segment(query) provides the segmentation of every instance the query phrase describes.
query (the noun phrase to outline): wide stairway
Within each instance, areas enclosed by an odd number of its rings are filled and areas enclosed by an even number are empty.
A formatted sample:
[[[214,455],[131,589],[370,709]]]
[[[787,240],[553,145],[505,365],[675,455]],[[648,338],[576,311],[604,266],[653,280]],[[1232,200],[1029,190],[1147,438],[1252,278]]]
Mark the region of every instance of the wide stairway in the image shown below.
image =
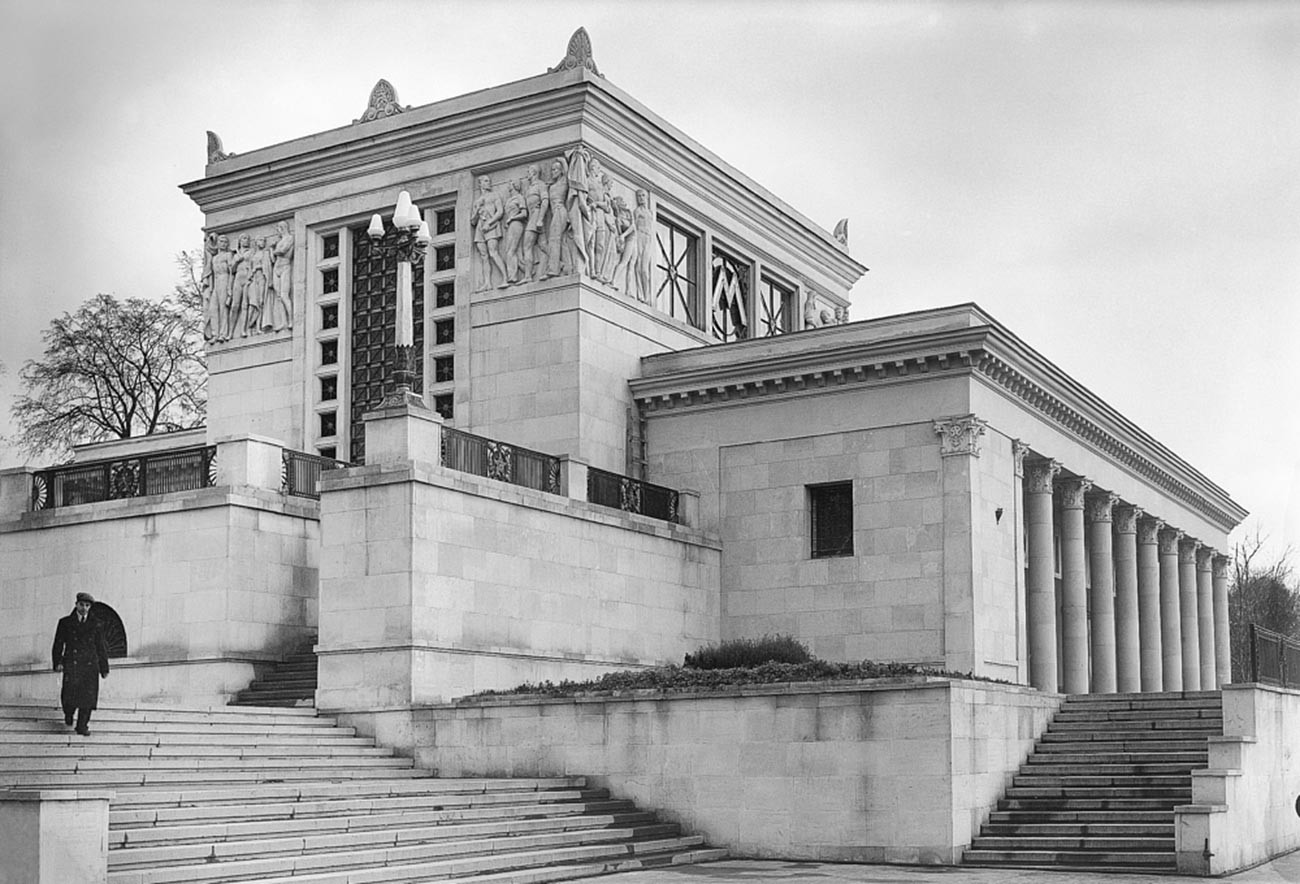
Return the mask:
[[[291,707],[314,705],[318,666],[316,656],[310,644],[299,652],[288,655],[273,665],[269,672],[250,683],[249,687],[239,691],[231,701],[231,705],[242,706],[268,706]]]
[[[1222,734],[1221,696],[1218,691],[1135,694],[1079,695],[1068,697],[963,859],[967,865],[1165,872],[1176,870],[1173,807],[1191,802],[1191,771],[1207,767],[1208,736]]]
[[[93,716],[89,739],[74,735],[54,708],[0,704],[0,789],[110,789],[109,884],[257,881],[261,884],[364,884],[457,878],[459,882],[531,884],[664,864],[706,861],[725,855],[631,805],[585,785],[583,778],[441,779],[308,709],[244,708],[103,707]]]

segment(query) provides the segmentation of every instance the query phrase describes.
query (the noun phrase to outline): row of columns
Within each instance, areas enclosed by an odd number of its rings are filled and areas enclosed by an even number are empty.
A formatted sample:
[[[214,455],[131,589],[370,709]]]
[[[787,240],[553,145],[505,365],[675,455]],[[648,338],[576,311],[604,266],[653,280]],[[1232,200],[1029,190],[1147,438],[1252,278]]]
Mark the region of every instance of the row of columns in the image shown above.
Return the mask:
[[[1227,597],[1227,558],[1135,506],[1122,504],[1115,493],[1093,489],[1091,480],[1080,477],[1059,478],[1062,466],[1052,459],[1024,462],[1027,573],[1026,608],[1031,684],[1041,690],[1086,693],[1140,692],[1216,689],[1231,679]],[[1060,625],[1058,642],[1055,538],[1060,533]],[[1060,524],[1055,524],[1059,502]]]

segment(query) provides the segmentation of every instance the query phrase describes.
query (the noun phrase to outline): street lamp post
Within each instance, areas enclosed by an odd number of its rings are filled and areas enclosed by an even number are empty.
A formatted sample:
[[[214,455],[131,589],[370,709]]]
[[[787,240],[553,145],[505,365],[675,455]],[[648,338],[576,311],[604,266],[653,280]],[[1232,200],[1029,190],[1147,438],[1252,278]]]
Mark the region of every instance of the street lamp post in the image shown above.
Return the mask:
[[[420,263],[431,239],[427,223],[422,219],[418,208],[411,200],[407,191],[403,190],[399,194],[392,218],[397,237],[391,245],[384,245],[385,226],[379,214],[373,214],[367,232],[375,248],[393,251],[397,259],[397,285],[394,360],[394,389],[380,404],[381,408],[407,404],[425,407],[422,397],[412,391],[416,357],[413,338],[413,316],[412,265]]]

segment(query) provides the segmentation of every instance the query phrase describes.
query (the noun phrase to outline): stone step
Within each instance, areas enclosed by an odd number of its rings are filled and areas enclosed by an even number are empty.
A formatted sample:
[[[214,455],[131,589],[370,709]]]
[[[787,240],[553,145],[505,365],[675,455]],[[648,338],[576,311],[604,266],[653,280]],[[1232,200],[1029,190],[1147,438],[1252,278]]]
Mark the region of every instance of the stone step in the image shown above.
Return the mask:
[[[1171,819],[1164,822],[1140,823],[1114,822],[1100,822],[1076,823],[1028,821],[1018,822],[989,822],[983,829],[980,837],[981,847],[985,837],[1073,837],[1078,839],[1093,837],[1115,838],[1130,837],[1152,837],[1172,839],[1174,835],[1174,825]]]
[[[31,747],[75,746],[90,752],[104,747],[147,746],[196,747],[214,745],[213,734],[184,731],[174,733],[134,732],[108,732],[97,729],[90,741],[61,724],[57,732],[0,731],[0,753],[23,754]],[[332,747],[343,747],[351,745],[374,746],[374,739],[354,736],[340,729],[340,732],[314,732],[302,734],[272,732],[264,734],[223,734],[219,744],[232,747],[246,746],[307,747],[311,746]]]
[[[1119,701],[1136,701],[1145,703],[1190,700],[1210,700],[1221,703],[1221,692],[1217,690],[1208,691],[1181,691],[1073,694],[1065,699],[1064,703],[1078,704],[1105,703]]]
[[[1096,790],[1103,794],[1088,796],[1079,795],[1067,797],[1057,793],[1042,795],[1005,795],[997,804],[998,811],[1029,811],[1037,813],[1072,811],[1086,812],[1149,811],[1172,813],[1172,808],[1180,803],[1189,803],[1181,796],[1166,797],[1122,796],[1111,795],[1109,790]]]
[[[252,783],[281,780],[286,781],[319,779],[327,777],[331,780],[351,780],[372,778],[399,777],[421,778],[432,776],[428,771],[417,769],[372,768],[334,768],[325,773],[316,769],[262,771],[216,770],[211,771],[161,770],[126,771],[114,770],[25,775],[19,774],[0,774],[0,788],[44,789],[78,788],[110,788],[154,785]]]
[[[48,773],[71,773],[83,771],[114,771],[133,772],[142,770],[163,771],[264,771],[270,777],[275,772],[285,770],[357,768],[409,768],[414,765],[412,759],[390,756],[365,756],[347,755],[345,759],[331,755],[259,757],[255,756],[237,757],[220,756],[212,757],[191,755],[129,756],[113,755],[47,756],[32,758],[0,758],[0,776]]]
[[[1085,786],[1039,785],[1013,785],[1006,790],[1006,798],[1013,799],[1052,798],[1083,799],[1124,798],[1143,798],[1156,799],[1174,803],[1190,803],[1191,797],[1190,781],[1186,787],[1124,787],[1109,785]]]
[[[290,721],[298,725],[327,729],[337,724],[333,719],[314,715],[311,710],[280,709],[248,710],[222,706],[195,708],[183,708],[160,705],[150,706],[139,704],[118,706],[105,703],[96,710],[93,720],[106,721],[192,722],[204,725],[226,722],[234,723],[277,724]],[[62,710],[56,705],[20,705],[9,702],[0,702],[0,721],[8,719],[62,721]]]
[[[25,761],[41,757],[129,758],[199,757],[232,759],[266,757],[292,758],[315,757],[343,758],[362,757],[393,757],[393,749],[374,746],[372,741],[358,738],[356,743],[323,742],[312,741],[288,745],[276,743],[252,743],[245,745],[213,744],[207,740],[186,744],[164,744],[114,741],[109,743],[96,739],[91,741],[74,734],[76,741],[15,743],[8,744],[10,751]],[[0,765],[8,764],[0,757]]]
[[[330,735],[330,729],[313,723],[308,719],[290,724],[221,723],[205,724],[196,722],[168,721],[158,722],[101,720],[97,715],[91,719],[91,732],[100,737],[110,737],[119,734],[201,734],[210,739],[223,739],[229,735],[292,736]],[[0,732],[67,734],[68,730],[61,717],[57,721],[39,722],[11,720],[7,721],[0,720]],[[340,735],[355,736],[355,729],[342,726],[339,730]],[[249,711],[259,707],[247,707]]]
[[[971,848],[963,852],[963,863],[969,865],[992,865],[1037,868],[1069,867],[1100,872],[1132,870],[1136,868],[1172,870],[1177,866],[1173,851],[1088,851],[1020,850],[983,850]]]
[[[1145,738],[1131,739],[1114,739],[1108,734],[1094,739],[1091,734],[1081,733],[1066,734],[1045,734],[1035,747],[1035,752],[1070,752],[1074,751],[1093,752],[1156,753],[1208,752],[1205,735],[1180,739],[1163,739],[1152,733]]]
[[[1105,824],[1145,824],[1172,825],[1173,815],[1169,810],[1113,809],[1020,809],[1000,810],[990,812],[989,824],[1013,824],[1025,820],[1048,824],[1062,823]]]
[[[1033,772],[1018,774],[1013,777],[1013,787],[1059,787],[1064,788],[1113,786],[1130,789],[1147,788],[1156,789],[1185,788],[1191,790],[1191,773],[1180,774],[1138,775],[1115,774],[1111,775],[1066,772],[1057,773],[1031,768]]]
[[[1221,732],[1222,719],[1201,718],[1193,719],[1157,719],[1145,720],[1101,721],[1087,719],[1052,721],[1046,733],[1086,732],[1108,736],[1118,733],[1144,734],[1154,732],[1159,734],[1161,739],[1187,738],[1196,734]]]
[[[109,870],[154,867],[195,862],[243,862],[261,859],[314,855],[328,868],[330,854],[351,855],[361,851],[400,850],[405,859],[423,859],[542,848],[552,848],[591,843],[677,837],[681,829],[676,823],[651,823],[622,827],[614,825],[610,818],[562,819],[570,825],[544,827],[541,820],[513,831],[506,825],[416,827],[189,844],[170,844],[112,850],[109,855]]]
[[[1204,721],[1222,722],[1222,711],[1217,708],[1172,711],[1156,709],[1097,711],[1081,709],[1077,710],[1062,709],[1053,719],[1052,724],[1057,725],[1069,722],[1084,722],[1095,725],[1111,724],[1116,722],[1141,721],[1179,722],[1186,724]]]
[[[1031,767],[1065,765],[1112,766],[1134,767],[1154,772],[1165,772],[1153,768],[1170,768],[1183,771],[1204,767],[1208,757],[1208,750],[1196,751],[1156,752],[1091,751],[1077,750],[1072,752],[1057,749],[1053,751],[1037,751],[1026,760],[1026,766]]]
[[[511,839],[517,849],[474,855],[459,849],[461,845],[443,844],[399,846],[371,851],[321,851],[291,856],[137,869],[110,870],[109,884],[171,884],[175,882],[222,882],[236,880],[255,880],[262,884],[281,882],[288,884],[355,884],[359,882],[411,882],[459,876],[468,873],[497,872],[638,855],[688,851],[704,844],[699,836],[637,841],[613,841],[605,830],[583,841],[550,846],[542,836],[535,839]],[[355,873],[365,868],[364,876]]]
[[[1050,836],[988,837],[982,835],[974,840],[971,848],[981,850],[1008,851],[1022,850],[1043,851],[1069,851],[1073,850],[1154,852],[1174,850],[1174,837],[1172,831],[1166,837],[1084,837]]]

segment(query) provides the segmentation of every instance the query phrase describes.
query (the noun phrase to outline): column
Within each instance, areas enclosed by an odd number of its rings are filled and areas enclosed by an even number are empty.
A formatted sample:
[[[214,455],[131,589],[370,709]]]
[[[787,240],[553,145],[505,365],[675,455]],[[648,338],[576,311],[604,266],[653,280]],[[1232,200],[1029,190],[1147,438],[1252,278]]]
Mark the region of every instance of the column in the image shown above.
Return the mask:
[[[1025,491],[1026,507],[1028,580],[1026,602],[1026,613],[1029,647],[1031,685],[1040,690],[1054,692],[1058,689],[1057,668],[1053,504],[1053,480],[1061,468],[1057,461],[1048,460],[1026,463]]]
[[[1025,569],[1020,563],[1027,563],[1026,537],[1024,507],[1024,493],[1025,461],[1030,451],[1029,446],[1019,440],[1012,440],[1012,448],[1014,471],[1012,502],[1014,523],[1020,529],[1015,531],[1014,548],[1016,595],[1016,637],[1017,681],[1021,683],[1029,683],[1029,648],[1027,622],[1026,580]]]
[[[1092,693],[1114,693],[1117,689],[1117,665],[1115,587],[1115,566],[1112,536],[1112,513],[1119,496],[1111,491],[1087,496],[1085,510],[1088,535],[1088,553],[1090,560],[1091,585],[1089,589],[1091,679]]]
[[[1180,630],[1179,559],[1179,543],[1183,536],[1183,532],[1170,528],[1159,531],[1160,613],[1162,657],[1162,691],[1183,691],[1182,642]]]
[[[1161,572],[1158,551],[1158,535],[1165,524],[1158,519],[1139,517],[1137,524],[1137,569],[1141,691],[1146,692],[1158,692],[1164,690],[1163,673],[1161,617]]]
[[[1200,690],[1200,665],[1198,607],[1196,577],[1196,552],[1200,545],[1194,538],[1184,538],[1179,545],[1179,587],[1183,685],[1182,690],[1191,691]]]
[[[1214,617],[1217,687],[1232,683],[1231,646],[1228,606],[1228,557],[1216,554],[1213,558],[1213,568],[1212,583],[1214,603]]]
[[[1141,691],[1140,666],[1140,643],[1137,546],[1136,541],[1137,521],[1142,512],[1138,507],[1123,505],[1114,509],[1114,546],[1117,691],[1125,693]]]
[[[1092,484],[1090,480],[1080,477],[1061,481],[1058,485],[1062,495],[1061,537],[1062,559],[1063,683],[1063,691],[1068,694],[1083,694],[1089,691],[1087,580],[1085,560],[1084,499]]]
[[[1212,581],[1212,560],[1215,552],[1209,547],[1201,546],[1197,554],[1196,567],[1200,685],[1202,690],[1215,690],[1218,686],[1216,667],[1215,626],[1214,620],[1215,610]]]

